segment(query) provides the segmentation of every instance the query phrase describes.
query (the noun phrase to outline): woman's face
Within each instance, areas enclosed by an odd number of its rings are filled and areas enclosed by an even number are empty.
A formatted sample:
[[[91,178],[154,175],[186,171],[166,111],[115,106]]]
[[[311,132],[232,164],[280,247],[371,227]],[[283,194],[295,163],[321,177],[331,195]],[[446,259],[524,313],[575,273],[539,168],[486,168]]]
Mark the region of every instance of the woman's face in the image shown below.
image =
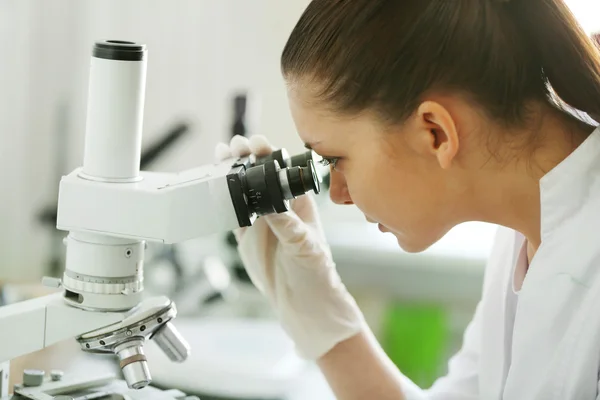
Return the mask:
[[[381,229],[395,235],[399,244],[406,252],[418,252],[424,250],[441,238],[446,232],[461,220],[462,208],[468,206],[465,201],[461,207],[460,199],[469,194],[467,188],[462,184],[456,158],[457,146],[450,138],[435,132],[436,126],[435,115],[430,122],[426,114],[409,118],[407,122],[398,127],[388,128],[372,115],[366,113],[352,117],[338,116],[312,105],[306,94],[297,86],[287,88],[291,112],[298,132],[306,145],[322,157],[337,160],[331,168],[331,200],[338,204],[355,204],[365,215],[368,221],[379,223]]]

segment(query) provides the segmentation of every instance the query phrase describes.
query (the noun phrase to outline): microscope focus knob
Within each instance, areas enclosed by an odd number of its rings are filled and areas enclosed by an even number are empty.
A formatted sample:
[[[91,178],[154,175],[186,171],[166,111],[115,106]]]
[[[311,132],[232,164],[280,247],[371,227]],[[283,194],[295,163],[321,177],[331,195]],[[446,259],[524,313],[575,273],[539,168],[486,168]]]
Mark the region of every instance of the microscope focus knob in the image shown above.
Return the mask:
[[[44,276],[42,279],[42,285],[46,287],[53,288],[60,288],[62,287],[62,283],[61,279],[57,278]]]

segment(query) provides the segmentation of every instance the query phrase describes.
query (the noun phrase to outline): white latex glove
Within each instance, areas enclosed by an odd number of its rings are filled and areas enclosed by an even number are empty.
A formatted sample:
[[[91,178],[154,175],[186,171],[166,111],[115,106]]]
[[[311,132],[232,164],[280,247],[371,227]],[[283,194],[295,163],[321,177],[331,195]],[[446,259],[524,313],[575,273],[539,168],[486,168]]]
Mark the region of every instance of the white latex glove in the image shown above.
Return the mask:
[[[335,267],[318,215],[313,195],[309,193],[291,201],[291,211],[259,217],[252,226],[235,230],[240,256],[253,283],[270,301],[275,308],[283,328],[295,343],[298,354],[305,359],[317,360],[336,345],[360,332],[364,323],[363,315],[341,281]],[[216,159],[221,161],[230,157],[242,157],[253,153],[259,156],[269,154],[274,150],[264,136],[256,135],[249,140],[240,136],[233,137],[229,146],[220,142],[215,151]]]

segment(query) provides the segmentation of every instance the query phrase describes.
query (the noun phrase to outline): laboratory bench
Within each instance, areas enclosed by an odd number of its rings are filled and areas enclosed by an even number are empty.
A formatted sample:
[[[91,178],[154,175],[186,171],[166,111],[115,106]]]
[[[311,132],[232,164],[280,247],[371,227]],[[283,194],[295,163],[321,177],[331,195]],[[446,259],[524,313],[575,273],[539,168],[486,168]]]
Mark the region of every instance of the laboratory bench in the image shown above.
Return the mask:
[[[37,352],[16,359],[11,362],[11,386],[22,381],[22,374],[24,369],[40,369],[48,372],[52,370],[62,370],[66,377],[70,374],[89,374],[90,378],[109,373],[120,374],[116,356],[111,355],[91,354],[81,351],[75,340],[67,340]],[[335,399],[324,378],[316,366],[309,364],[302,374],[283,396],[220,396],[184,391],[189,395],[198,395],[202,400],[335,400]],[[165,359],[157,357],[156,346],[155,348],[152,341],[146,345],[149,361],[150,372],[154,375],[156,386],[165,389],[182,389],[176,384],[171,384],[165,380],[165,369],[172,368],[186,371],[186,376],[190,379],[203,379],[201,372],[190,368],[183,368],[186,364],[173,364]],[[213,376],[204,379],[211,379]]]

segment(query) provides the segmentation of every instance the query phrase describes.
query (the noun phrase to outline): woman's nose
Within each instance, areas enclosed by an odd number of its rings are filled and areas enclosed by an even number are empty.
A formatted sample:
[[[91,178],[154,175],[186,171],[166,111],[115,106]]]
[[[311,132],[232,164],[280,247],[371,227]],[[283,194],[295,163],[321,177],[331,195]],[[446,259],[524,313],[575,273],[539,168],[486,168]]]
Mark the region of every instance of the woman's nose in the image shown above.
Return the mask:
[[[347,185],[344,177],[342,173],[336,171],[332,167],[330,170],[330,197],[332,201],[336,204],[345,205],[349,205],[354,204],[349,194]]]

